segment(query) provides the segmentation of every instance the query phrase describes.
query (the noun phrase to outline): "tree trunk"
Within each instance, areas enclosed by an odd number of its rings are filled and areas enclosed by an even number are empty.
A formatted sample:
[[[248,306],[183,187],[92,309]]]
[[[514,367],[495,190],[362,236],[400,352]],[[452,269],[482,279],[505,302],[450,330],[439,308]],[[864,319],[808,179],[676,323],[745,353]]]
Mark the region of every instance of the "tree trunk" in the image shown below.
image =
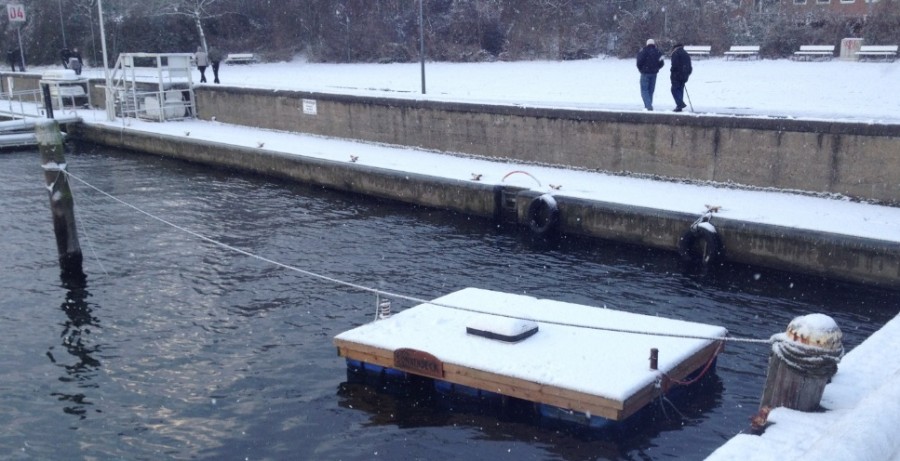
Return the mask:
[[[208,53],[208,47],[204,31],[201,22],[200,11],[195,11],[193,15],[195,23],[201,42],[204,51]]]

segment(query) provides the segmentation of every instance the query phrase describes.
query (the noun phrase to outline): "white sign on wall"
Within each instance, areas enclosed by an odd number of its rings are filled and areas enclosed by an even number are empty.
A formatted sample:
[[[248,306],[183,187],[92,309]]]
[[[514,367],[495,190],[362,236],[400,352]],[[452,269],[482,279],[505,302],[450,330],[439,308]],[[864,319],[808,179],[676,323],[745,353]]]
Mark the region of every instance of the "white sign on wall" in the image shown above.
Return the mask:
[[[8,4],[7,6],[8,18],[10,22],[25,22],[26,20],[24,5],[20,4]]]
[[[302,110],[304,114],[309,115],[317,115],[317,101],[313,99],[302,99]]]

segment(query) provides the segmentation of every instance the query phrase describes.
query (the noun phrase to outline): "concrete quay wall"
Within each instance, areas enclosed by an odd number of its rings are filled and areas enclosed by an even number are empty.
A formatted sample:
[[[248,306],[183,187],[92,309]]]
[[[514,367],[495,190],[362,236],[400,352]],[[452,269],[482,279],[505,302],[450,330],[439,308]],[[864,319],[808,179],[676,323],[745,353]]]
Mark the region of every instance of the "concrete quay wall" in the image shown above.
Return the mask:
[[[226,168],[340,190],[436,208],[455,210],[466,214],[494,219],[499,206],[495,202],[495,186],[478,183],[406,173],[369,166],[330,161],[220,143],[80,123],[67,125],[67,134],[74,138],[103,145],[144,152],[220,168]]]
[[[496,220],[513,220],[521,224],[527,223],[529,205],[540,193],[518,188],[426,176],[376,168],[345,162],[335,162],[230,145],[86,124],[75,124],[68,127],[70,136],[95,143],[166,156],[217,167],[234,169],[420,205],[445,209]],[[713,221],[723,243],[727,260],[896,289],[900,289],[900,243],[770,226],[715,217]],[[561,217],[559,228],[561,232],[599,238],[676,251],[679,239],[698,216],[688,214],[573,198],[556,195]]]
[[[199,118],[240,125],[399,145],[447,152],[597,171],[624,172],[680,179],[833,194],[900,205],[900,123],[894,125],[825,121],[661,113],[593,111],[434,101],[202,85],[194,88]],[[16,89],[38,88],[39,74],[2,72],[0,77],[10,77]],[[95,107],[104,107],[103,79],[90,80],[91,101]]]
[[[384,143],[509,160],[592,170],[635,173],[682,179],[814,192],[841,194],[855,198],[900,204],[900,125],[893,125],[782,119],[639,112],[625,113],[462,103],[209,86],[199,86],[195,89],[199,117],[226,123]]]
[[[782,270],[822,276],[900,290],[900,243],[824,232],[784,227],[730,219],[716,216],[710,222],[714,225],[722,243],[726,260]],[[680,238],[697,218],[697,215],[597,201],[555,196],[560,209],[561,229],[565,232],[669,250],[677,251]],[[530,199],[539,195],[531,191],[520,193],[519,214],[524,223]]]

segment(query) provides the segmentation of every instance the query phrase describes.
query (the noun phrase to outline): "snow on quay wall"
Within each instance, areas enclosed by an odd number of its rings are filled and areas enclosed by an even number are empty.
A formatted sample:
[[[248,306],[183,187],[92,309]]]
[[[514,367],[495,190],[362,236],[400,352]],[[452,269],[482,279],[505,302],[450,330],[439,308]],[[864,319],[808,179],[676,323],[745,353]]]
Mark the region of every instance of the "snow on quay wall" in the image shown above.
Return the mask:
[[[199,116],[227,123],[461,153],[508,160],[616,172],[628,172],[676,178],[839,194],[891,203],[900,203],[900,164],[891,160],[891,153],[900,151],[900,126],[844,122],[705,115],[679,115],[656,113],[595,111],[401,99],[302,92],[204,86],[195,89]],[[316,100],[316,115],[305,114],[301,109],[304,100]]]
[[[105,127],[100,124],[80,124],[69,127],[71,137],[111,146],[147,152],[199,163],[241,170],[336,189],[454,211],[498,220],[507,215],[504,194],[512,194],[516,202],[512,218],[522,224],[527,223],[529,205],[541,192],[474,181],[464,181],[373,167],[345,161],[337,162],[297,155],[290,155],[259,148],[246,147],[119,127]],[[900,243],[890,241],[763,224],[718,217],[713,221],[722,240],[727,260],[892,288],[900,288]],[[561,209],[559,231],[675,251],[681,237],[698,215],[559,195],[554,198]]]

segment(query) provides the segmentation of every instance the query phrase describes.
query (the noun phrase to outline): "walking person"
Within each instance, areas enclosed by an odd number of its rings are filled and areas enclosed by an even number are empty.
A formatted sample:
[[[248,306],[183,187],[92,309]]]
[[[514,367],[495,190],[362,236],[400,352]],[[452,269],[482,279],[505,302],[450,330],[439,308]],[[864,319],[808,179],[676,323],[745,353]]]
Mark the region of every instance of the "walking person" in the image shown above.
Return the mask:
[[[11,67],[12,72],[15,72],[16,70],[18,55],[15,49],[10,48],[7,52],[7,62]]]
[[[68,48],[63,48],[60,52],[60,58],[65,69],[68,69],[68,63],[71,52]]]
[[[674,46],[671,56],[671,62],[670,66],[671,76],[671,92],[676,104],[674,112],[681,112],[687,106],[684,102],[683,98],[686,84],[692,72],[692,68],[690,55],[684,50],[683,45],[679,43]]]
[[[640,85],[641,95],[645,109],[649,111],[653,111],[653,96],[655,89],[657,75],[660,69],[664,66],[663,54],[658,50],[654,39],[648,39],[645,46],[640,51],[637,56],[637,67],[640,73]]]
[[[74,70],[77,75],[81,75],[82,70],[83,66],[83,59],[81,54],[77,48],[73,48],[73,50],[69,53],[68,68]]]
[[[214,77],[214,84],[220,84],[219,75],[219,69],[220,63],[223,58],[223,54],[218,48],[214,47],[210,47],[208,53],[208,57],[211,64]]]
[[[197,68],[200,71],[201,77],[200,83],[206,83],[205,71],[209,64],[209,60],[207,52],[204,51],[202,47],[198,46],[197,51],[194,56]]]

